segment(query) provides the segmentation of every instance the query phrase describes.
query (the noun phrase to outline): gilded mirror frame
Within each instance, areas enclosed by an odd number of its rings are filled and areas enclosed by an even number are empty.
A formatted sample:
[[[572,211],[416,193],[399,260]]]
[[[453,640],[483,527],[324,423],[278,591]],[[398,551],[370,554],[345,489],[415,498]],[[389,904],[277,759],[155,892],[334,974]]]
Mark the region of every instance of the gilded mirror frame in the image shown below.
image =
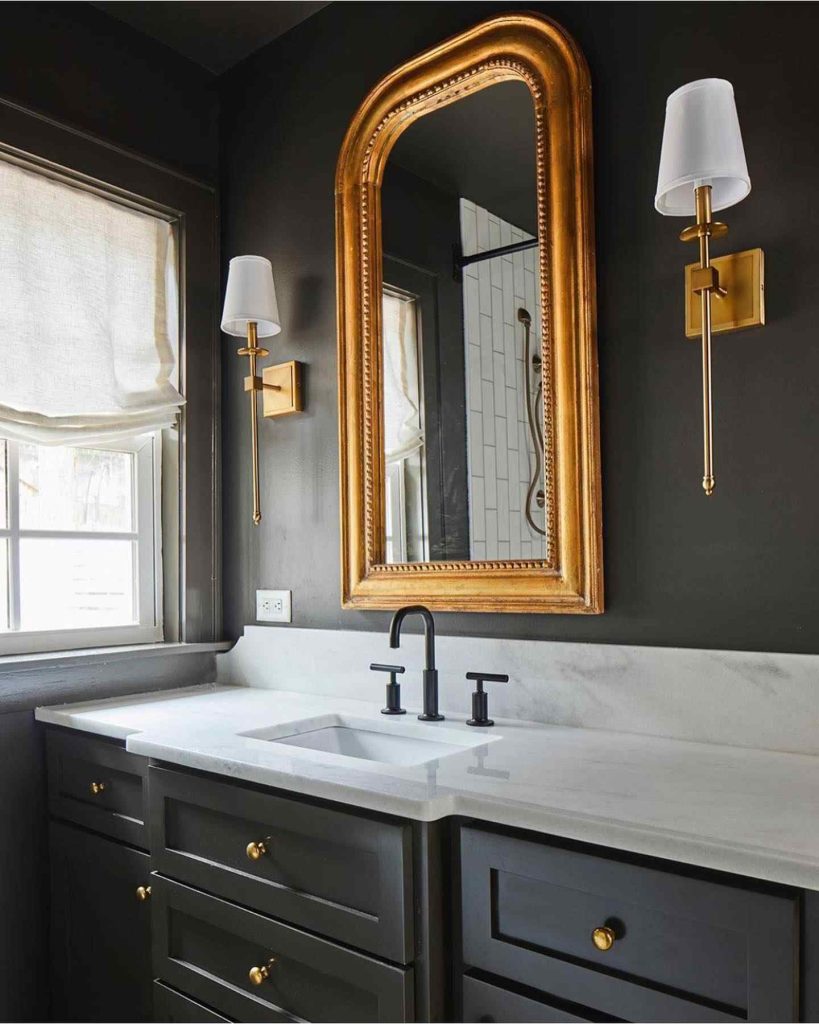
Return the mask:
[[[420,602],[437,611],[600,613],[603,609],[601,497],[595,307],[591,101],[589,72],[581,51],[563,29],[549,19],[528,13],[494,17],[414,58],[388,75],[371,91],[353,118],[341,149],[336,176],[336,241],[341,513],[341,606],[356,609],[391,609]],[[534,105],[536,132],[536,184],[543,333],[543,421],[547,535],[546,559],[385,564],[381,389],[382,244],[380,190],[388,154],[401,133],[419,117],[492,84],[513,79],[527,84]]]

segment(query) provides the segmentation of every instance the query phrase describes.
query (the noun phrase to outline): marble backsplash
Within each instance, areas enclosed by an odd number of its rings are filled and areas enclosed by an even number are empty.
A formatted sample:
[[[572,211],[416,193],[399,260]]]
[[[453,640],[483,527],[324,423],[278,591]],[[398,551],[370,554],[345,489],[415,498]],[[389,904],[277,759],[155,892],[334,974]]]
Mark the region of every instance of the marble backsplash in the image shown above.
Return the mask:
[[[488,684],[491,715],[539,722],[639,733],[721,744],[819,754],[819,656],[438,636],[437,643],[441,710],[467,715],[473,685],[464,678],[467,671],[504,672],[511,678],[508,684]],[[373,660],[404,665],[408,671],[401,677],[403,704],[412,709],[420,706],[420,671],[423,666],[423,636],[405,633],[400,650],[390,650],[385,633],[249,626],[231,651],[216,657],[219,683],[382,701],[386,676],[368,671]]]

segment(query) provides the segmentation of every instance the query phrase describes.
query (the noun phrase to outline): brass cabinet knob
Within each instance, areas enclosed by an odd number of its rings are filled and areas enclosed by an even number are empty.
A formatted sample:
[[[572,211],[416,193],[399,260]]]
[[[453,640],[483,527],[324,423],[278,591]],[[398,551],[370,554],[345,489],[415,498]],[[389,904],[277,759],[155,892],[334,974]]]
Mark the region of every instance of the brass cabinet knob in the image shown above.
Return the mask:
[[[98,782],[94,781],[90,783],[90,790],[91,794],[96,796],[100,794],[104,791],[106,787],[104,782]]]
[[[249,859],[253,861],[257,861],[268,852],[267,846],[266,846],[264,841],[253,841],[248,844],[246,848],[246,854]]]
[[[152,890],[151,886],[141,886],[136,887],[136,898],[141,902],[147,901],[151,896]]]
[[[615,933],[612,928],[605,926],[594,928],[592,935],[592,941],[595,947],[601,951],[607,951],[611,949],[615,941],[616,937]]]
[[[271,957],[268,961],[266,965],[260,966],[254,966],[249,970],[248,975],[250,981],[253,985],[258,986],[268,979],[272,969],[276,962],[275,958]]]

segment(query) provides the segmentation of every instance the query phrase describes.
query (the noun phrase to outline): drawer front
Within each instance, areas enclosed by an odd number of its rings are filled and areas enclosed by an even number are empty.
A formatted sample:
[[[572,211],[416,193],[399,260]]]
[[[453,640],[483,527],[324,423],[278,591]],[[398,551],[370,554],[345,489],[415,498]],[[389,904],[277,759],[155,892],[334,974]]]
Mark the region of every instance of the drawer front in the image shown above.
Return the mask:
[[[49,730],[47,737],[49,808],[53,816],[71,821],[141,848],[147,848],[146,822],[146,805],[147,759],[127,752],[119,743],[86,735]]]
[[[165,985],[161,982],[155,980],[153,990],[154,1021],[160,1024],[211,1024],[211,1022],[229,1022],[229,1018],[219,1014],[193,999]]]
[[[408,1021],[413,1019],[413,969],[392,966],[175,882],[153,874],[153,903],[154,972],[161,980],[235,1020],[254,1022],[305,1020],[316,1022]],[[268,976],[255,986],[248,975],[253,967],[266,969]]]
[[[532,1022],[580,1022],[588,1021],[592,1018],[580,1016],[536,999],[527,997],[479,979],[463,976],[463,1022],[485,1022],[485,1024],[528,1024]]]
[[[697,879],[469,827],[461,829],[462,893],[465,963],[627,1020],[677,1021],[736,1020],[790,1021],[796,1014],[798,901],[784,889],[780,896],[713,881]],[[591,938],[595,928],[610,928],[615,937],[609,950],[597,949]]]
[[[152,862],[158,872],[307,929],[401,964],[413,960],[411,826],[373,819],[183,773],[152,767],[150,773],[151,803],[150,813]],[[249,843],[262,843],[265,851],[254,861],[246,855]]]

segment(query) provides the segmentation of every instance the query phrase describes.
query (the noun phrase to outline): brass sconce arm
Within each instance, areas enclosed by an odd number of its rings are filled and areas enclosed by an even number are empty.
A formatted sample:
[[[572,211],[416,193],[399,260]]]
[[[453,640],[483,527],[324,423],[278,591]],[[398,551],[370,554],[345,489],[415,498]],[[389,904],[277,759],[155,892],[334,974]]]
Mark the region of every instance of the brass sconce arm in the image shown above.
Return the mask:
[[[699,267],[692,271],[691,280],[692,291],[699,294],[701,307],[703,412],[703,453],[704,471],[702,485],[706,495],[711,496],[715,486],[713,464],[713,423],[711,369],[711,342],[712,338],[711,299],[713,293],[722,299],[728,293],[720,286],[718,270],[711,265],[710,250],[710,238],[724,236],[729,231],[726,224],[712,221],[711,185],[705,185],[695,188],[695,199],[697,223],[684,229],[680,235],[682,241],[699,240]]]
[[[257,374],[256,359],[265,357],[269,354],[268,350],[257,345],[257,323],[248,321],[247,328],[247,346],[237,350],[237,354],[241,356],[247,356],[249,360],[249,375],[244,380],[245,391],[250,391],[251,415],[253,503],[253,521],[256,526],[261,522],[259,477],[258,426],[256,392],[263,389],[263,381]]]
[[[713,335],[765,323],[764,289],[764,264],[762,251],[758,249],[711,259],[710,240],[722,237],[728,233],[728,225],[712,220],[712,185],[705,185],[694,188],[697,223],[684,229],[680,235],[681,241],[697,241],[699,245],[699,262],[688,267],[686,273],[686,333],[692,337],[700,336],[702,349],[703,424],[703,459],[704,469],[702,485],[707,496],[714,492],[711,348]],[[699,307],[699,324],[696,328],[691,306],[696,303]],[[722,285],[721,270],[724,274],[728,289]],[[712,296],[720,300],[716,306],[712,305]]]
[[[257,373],[257,359],[267,357],[268,350],[258,345],[257,324],[250,320],[247,324],[247,346],[237,349],[238,356],[247,356],[249,360],[249,375],[244,378],[244,389],[250,396],[252,455],[253,506],[253,521],[256,526],[261,522],[258,423],[256,395],[260,392],[266,394],[271,392],[279,396],[275,402],[264,402],[263,413],[264,417],[279,416],[302,411],[300,363],[294,361],[265,368],[260,377]]]

